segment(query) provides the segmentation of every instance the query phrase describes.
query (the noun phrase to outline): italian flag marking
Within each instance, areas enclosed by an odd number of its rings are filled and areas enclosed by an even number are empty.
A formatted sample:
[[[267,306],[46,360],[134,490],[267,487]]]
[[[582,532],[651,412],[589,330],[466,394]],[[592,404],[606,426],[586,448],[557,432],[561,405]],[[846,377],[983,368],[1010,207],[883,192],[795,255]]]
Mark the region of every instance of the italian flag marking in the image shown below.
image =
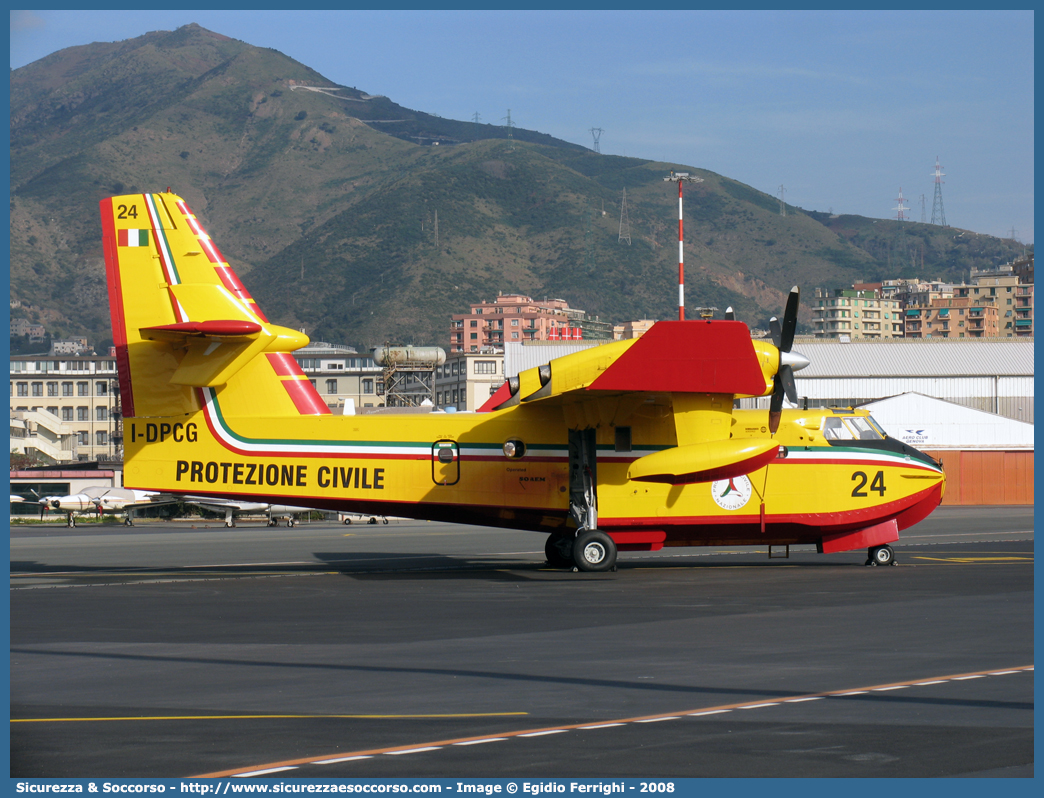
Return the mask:
[[[125,247],[145,247],[149,246],[149,231],[144,229],[122,229],[117,231],[118,246]]]

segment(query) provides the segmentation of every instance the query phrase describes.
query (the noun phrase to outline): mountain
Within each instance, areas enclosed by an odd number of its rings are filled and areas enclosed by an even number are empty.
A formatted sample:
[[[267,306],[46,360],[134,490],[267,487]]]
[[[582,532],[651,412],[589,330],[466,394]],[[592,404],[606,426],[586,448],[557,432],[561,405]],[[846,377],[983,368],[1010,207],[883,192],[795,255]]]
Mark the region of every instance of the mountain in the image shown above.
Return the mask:
[[[81,334],[104,346],[109,326],[97,202],[110,194],[171,189],[184,196],[271,319],[319,338],[366,348],[388,342],[445,344],[450,314],[503,291],[559,297],[606,320],[676,316],[676,187],[662,179],[672,169],[697,174],[704,182],[685,185],[686,306],[731,306],[752,325],[764,326],[792,285],[834,287],[886,277],[916,276],[958,279],[972,267],[988,267],[1022,252],[1013,242],[937,226],[807,212],[789,205],[783,217],[776,199],[727,177],[694,167],[603,155],[535,131],[451,120],[402,108],[387,97],[337,84],[291,58],[189,24],[173,32],[155,31],[131,40],[69,48],[11,72],[11,298],[22,304],[11,313],[42,321],[55,336]],[[625,188],[631,244],[621,242],[621,207]]]

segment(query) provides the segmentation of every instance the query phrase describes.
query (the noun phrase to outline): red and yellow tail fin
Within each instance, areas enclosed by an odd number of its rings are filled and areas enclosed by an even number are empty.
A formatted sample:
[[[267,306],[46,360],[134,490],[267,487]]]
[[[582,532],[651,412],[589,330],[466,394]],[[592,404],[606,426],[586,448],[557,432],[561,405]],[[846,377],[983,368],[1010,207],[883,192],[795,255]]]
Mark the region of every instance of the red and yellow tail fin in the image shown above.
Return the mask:
[[[198,412],[205,388],[220,394],[224,411],[242,415],[310,415],[330,412],[289,353],[309,343],[306,335],[270,323],[182,198],[170,192],[115,197],[101,201],[104,250],[114,339],[124,415],[131,417],[171,417]]]

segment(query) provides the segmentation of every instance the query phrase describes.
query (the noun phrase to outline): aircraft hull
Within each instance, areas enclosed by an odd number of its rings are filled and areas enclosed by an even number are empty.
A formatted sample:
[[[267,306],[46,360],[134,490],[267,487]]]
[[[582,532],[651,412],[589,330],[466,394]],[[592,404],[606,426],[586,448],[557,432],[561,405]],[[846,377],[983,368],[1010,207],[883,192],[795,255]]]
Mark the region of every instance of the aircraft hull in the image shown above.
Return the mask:
[[[559,409],[530,405],[487,414],[441,414],[422,416],[303,416],[295,419],[255,417],[225,418],[217,392],[200,390],[201,412],[175,419],[126,419],[126,480],[137,488],[363,513],[561,533],[574,528],[568,513],[569,479],[568,444]],[[930,459],[898,444],[891,450],[870,448],[858,441],[831,445],[792,423],[780,431],[781,454],[764,466],[738,478],[675,486],[627,479],[628,469],[636,459],[671,446],[672,440],[639,443],[631,453],[615,452],[607,429],[598,437],[598,527],[612,536],[622,550],[655,550],[665,546],[701,546],[819,544],[825,537],[873,527],[894,519],[899,531],[924,518],[943,499],[942,469]],[[526,455],[508,459],[501,449],[506,440],[526,441]],[[453,447],[452,463],[439,462],[438,450]]]

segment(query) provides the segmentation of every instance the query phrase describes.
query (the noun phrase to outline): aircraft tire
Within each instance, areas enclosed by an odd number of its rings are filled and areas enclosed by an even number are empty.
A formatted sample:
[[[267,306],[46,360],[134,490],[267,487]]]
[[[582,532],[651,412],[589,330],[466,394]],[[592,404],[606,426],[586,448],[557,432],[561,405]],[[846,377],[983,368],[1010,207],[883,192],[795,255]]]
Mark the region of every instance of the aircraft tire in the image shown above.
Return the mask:
[[[381,519],[383,520],[382,521],[385,525],[389,524],[389,520],[385,517]]]
[[[288,518],[286,524],[288,528],[292,528],[295,524],[295,522],[292,518]]]
[[[376,517],[370,517],[370,518],[367,523],[370,524],[377,524],[377,520]]]
[[[568,538],[564,536],[556,534],[550,534],[545,543],[545,556],[549,565],[554,568],[573,568],[575,565],[572,555],[572,541]]]
[[[344,525],[351,525],[352,521],[350,518],[346,517],[343,521]]]
[[[894,553],[891,547],[887,545],[884,545],[872,548],[868,552],[872,564],[878,566],[886,566],[894,564]]]
[[[573,543],[573,559],[576,565],[580,570],[590,572],[603,572],[611,570],[614,566],[617,558],[617,547],[611,538],[603,532],[595,529],[580,532],[576,537]]]

